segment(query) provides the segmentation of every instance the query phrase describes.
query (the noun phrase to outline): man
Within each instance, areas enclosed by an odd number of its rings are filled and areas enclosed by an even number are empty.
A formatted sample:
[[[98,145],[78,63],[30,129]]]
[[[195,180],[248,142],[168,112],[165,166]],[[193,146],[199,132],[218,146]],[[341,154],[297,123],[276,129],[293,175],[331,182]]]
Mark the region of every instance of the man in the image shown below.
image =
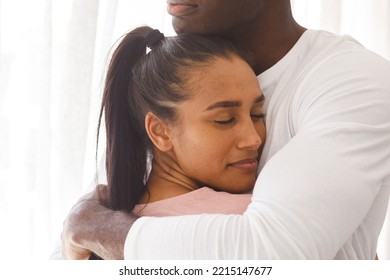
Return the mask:
[[[136,258],[201,259],[374,259],[377,239],[383,223],[389,198],[390,184],[390,116],[387,112],[390,104],[390,63],[365,49],[350,37],[340,37],[326,32],[307,30],[294,21],[289,0],[171,0],[166,7],[173,18],[173,26],[177,33],[213,34],[230,39],[252,54],[254,59],[254,68],[266,97],[268,139],[264,148],[260,165],[262,169],[255,186],[252,201],[243,216],[212,215],[166,218],[137,218],[121,212],[114,212],[102,206],[106,189],[100,186],[75,205],[64,224],[63,241],[63,255],[71,259],[87,259],[92,251],[106,259]]]

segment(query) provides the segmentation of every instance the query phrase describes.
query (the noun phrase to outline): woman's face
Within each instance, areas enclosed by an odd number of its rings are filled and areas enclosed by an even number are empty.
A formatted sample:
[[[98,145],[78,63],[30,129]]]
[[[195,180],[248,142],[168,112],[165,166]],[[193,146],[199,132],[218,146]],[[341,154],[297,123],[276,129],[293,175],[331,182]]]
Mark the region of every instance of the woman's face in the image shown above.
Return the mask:
[[[235,193],[240,193],[252,190],[256,178],[259,154],[264,142],[266,133],[263,117],[262,107],[264,98],[255,75],[249,65],[240,58],[234,56],[229,59],[219,58],[213,62],[192,72],[185,84],[192,94],[190,99],[177,106],[179,119],[173,128],[172,140],[174,157],[184,175],[198,182],[200,186],[206,185],[215,189]]]

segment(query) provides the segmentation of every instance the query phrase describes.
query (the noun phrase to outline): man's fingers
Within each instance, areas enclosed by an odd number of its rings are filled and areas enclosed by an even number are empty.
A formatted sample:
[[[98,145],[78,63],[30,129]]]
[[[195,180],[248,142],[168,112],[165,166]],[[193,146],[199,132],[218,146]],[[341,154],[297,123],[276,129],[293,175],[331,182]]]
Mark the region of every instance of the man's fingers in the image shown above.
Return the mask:
[[[90,258],[91,254],[92,253],[88,250],[77,247],[76,247],[69,245],[64,247],[62,251],[63,258],[67,260],[87,260]]]
[[[69,228],[67,228],[68,224],[69,223],[64,223],[64,231],[61,233],[61,238],[62,246],[61,246],[63,258],[69,260],[88,260],[91,254],[91,251],[80,246],[78,240],[77,242],[77,238],[74,237],[73,231]],[[66,230],[68,232],[64,232]]]
[[[86,224],[90,219],[89,214],[94,211],[97,206],[101,208],[97,192],[97,187],[93,191],[88,193],[81,198],[79,200],[71,209],[63,224],[63,232],[61,233],[62,247],[62,254],[64,259],[77,260],[88,260],[91,254],[91,251],[85,248],[85,244],[83,243],[85,238],[82,234],[89,228],[85,228]],[[91,211],[85,211],[90,208],[88,205],[94,206]]]
[[[109,198],[108,186],[106,185],[98,185],[95,190],[98,194],[99,201],[101,205],[107,206],[108,204],[108,196]]]

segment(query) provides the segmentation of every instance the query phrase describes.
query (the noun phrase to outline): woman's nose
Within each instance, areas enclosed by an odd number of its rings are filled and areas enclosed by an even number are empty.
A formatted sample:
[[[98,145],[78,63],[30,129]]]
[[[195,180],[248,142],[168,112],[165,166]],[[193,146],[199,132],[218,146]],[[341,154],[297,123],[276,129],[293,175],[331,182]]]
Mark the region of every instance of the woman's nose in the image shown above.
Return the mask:
[[[249,123],[245,124],[245,125],[241,131],[241,135],[239,135],[240,138],[238,142],[238,148],[243,149],[247,149],[256,150],[261,146],[262,142],[262,140],[256,128],[254,123],[252,121]]]

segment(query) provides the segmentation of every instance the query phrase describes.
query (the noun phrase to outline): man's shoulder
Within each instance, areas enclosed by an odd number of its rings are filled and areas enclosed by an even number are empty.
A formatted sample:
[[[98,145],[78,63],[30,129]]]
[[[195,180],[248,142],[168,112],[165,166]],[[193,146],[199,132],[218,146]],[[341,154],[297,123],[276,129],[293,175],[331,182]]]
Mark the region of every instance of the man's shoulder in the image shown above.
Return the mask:
[[[390,64],[390,62],[376,53],[366,47],[353,37],[347,34],[343,35],[338,35],[327,31],[319,30],[308,30],[305,35],[307,37],[306,42],[308,51],[312,51],[313,53],[312,57],[315,58],[329,59],[329,60],[341,58],[350,59],[355,62],[361,60],[365,61],[367,58],[374,63],[379,63],[385,66]]]
[[[390,62],[374,52],[366,48],[360,43],[352,37],[348,35],[338,35],[326,31],[316,30],[308,30],[305,38],[306,48],[306,52],[301,54],[302,57],[300,62],[296,64],[293,76],[301,83],[310,83],[317,81],[322,87],[330,82],[343,82],[354,81],[354,83],[366,80],[371,80],[388,85],[389,81],[388,76],[390,73]]]

